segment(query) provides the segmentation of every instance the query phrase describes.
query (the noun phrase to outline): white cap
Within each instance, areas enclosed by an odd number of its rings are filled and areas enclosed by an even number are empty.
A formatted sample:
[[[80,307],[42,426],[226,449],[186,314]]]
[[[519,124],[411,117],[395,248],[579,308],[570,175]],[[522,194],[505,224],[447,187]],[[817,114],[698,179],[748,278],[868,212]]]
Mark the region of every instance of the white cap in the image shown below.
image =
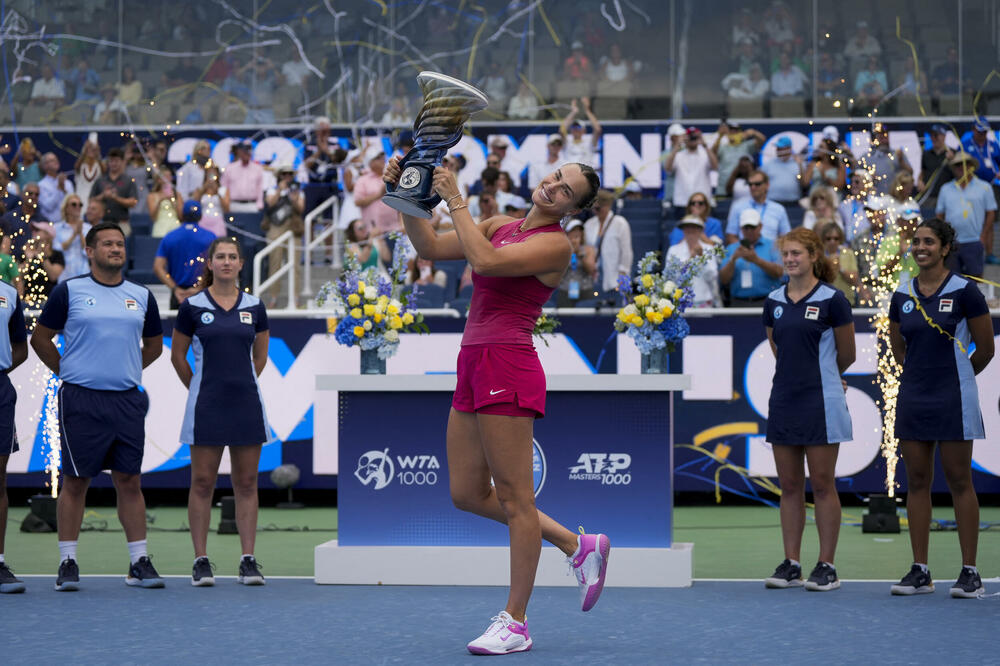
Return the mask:
[[[759,212],[753,208],[747,208],[740,213],[739,218],[739,225],[741,228],[747,226],[759,226],[761,223],[761,217]]]
[[[642,192],[642,188],[636,180],[632,179],[626,184],[624,190],[627,192]]]
[[[834,141],[839,141],[839,131],[834,125],[828,125],[822,128],[822,138]]]
[[[574,229],[583,227],[583,223],[578,219],[572,218],[567,224],[565,228],[565,232],[569,232]]]
[[[686,130],[681,124],[677,123],[672,123],[668,128],[667,133],[668,137],[676,136],[680,136],[684,135]]]

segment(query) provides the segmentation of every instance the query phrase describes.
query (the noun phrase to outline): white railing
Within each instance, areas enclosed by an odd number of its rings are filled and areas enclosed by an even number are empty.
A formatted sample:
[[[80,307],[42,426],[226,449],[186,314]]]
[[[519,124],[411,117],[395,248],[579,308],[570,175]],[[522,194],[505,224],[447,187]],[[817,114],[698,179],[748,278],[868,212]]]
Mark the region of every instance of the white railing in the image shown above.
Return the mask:
[[[312,283],[312,251],[329,237],[336,232],[339,209],[339,199],[335,194],[320,204],[306,215],[304,219],[304,239],[310,239],[304,248],[303,283],[300,294],[307,300],[313,296]],[[312,228],[313,222],[320,214],[332,207],[332,223],[316,237],[312,237]],[[334,265],[338,265],[339,249],[336,242],[333,249],[334,255]]]
[[[256,296],[264,300],[263,292],[275,284],[287,274],[288,278],[287,290],[288,302],[286,306],[287,310],[296,310],[294,263],[292,259],[296,258],[295,249],[295,237],[290,229],[279,236],[256,254],[253,261],[253,291]],[[262,282],[261,280],[263,260],[276,249],[283,245],[285,245],[288,259],[281,267]]]

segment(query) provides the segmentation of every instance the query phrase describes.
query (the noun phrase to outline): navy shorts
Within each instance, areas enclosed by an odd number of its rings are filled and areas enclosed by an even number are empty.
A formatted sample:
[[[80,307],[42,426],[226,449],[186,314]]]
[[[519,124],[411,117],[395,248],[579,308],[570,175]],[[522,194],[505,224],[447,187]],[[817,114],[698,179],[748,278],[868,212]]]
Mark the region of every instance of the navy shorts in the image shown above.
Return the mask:
[[[6,373],[0,373],[0,456],[7,456],[19,450],[14,421],[16,400],[16,392]]]
[[[946,263],[948,268],[959,274],[981,277],[984,271],[985,252],[984,245],[978,241],[963,243],[956,243],[956,250],[949,253]]]
[[[111,470],[129,474],[141,473],[145,434],[144,424],[149,405],[148,395],[138,388],[121,391],[91,389],[64,382],[59,390],[58,399],[63,473],[71,476],[89,478],[96,476],[103,470]]]

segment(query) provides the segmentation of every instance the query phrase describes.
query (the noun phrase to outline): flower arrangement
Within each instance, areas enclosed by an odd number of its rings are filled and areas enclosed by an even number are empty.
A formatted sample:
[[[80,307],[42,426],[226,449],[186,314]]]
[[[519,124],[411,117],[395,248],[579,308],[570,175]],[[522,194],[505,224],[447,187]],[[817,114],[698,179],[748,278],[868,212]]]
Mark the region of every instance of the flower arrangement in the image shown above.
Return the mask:
[[[546,336],[554,335],[557,328],[561,327],[561,321],[554,316],[542,313],[537,319],[533,330],[533,335],[537,337],[547,346],[549,346]]]
[[[618,311],[614,324],[617,331],[626,333],[635,343],[641,353],[646,354],[665,348],[669,352],[675,351],[676,344],[688,335],[690,328],[683,315],[694,299],[693,279],[711,258],[721,256],[721,249],[715,249],[701,254],[687,261],[682,261],[670,256],[661,270],[657,270],[661,263],[656,252],[649,252],[638,262],[638,274],[633,292],[633,283],[628,276],[619,276],[618,287],[626,304]]]
[[[429,332],[423,317],[410,303],[408,295],[402,293],[407,265],[408,242],[402,234],[392,234],[396,242],[393,252],[392,264],[388,275],[381,274],[373,267],[362,271],[356,257],[349,255],[345,258],[345,270],[339,281],[325,283],[317,295],[317,304],[321,306],[331,301],[342,308],[346,314],[336,325],[334,332],[335,340],[346,346],[359,346],[363,351],[376,350],[379,359],[383,360],[394,355],[398,349],[401,332]]]

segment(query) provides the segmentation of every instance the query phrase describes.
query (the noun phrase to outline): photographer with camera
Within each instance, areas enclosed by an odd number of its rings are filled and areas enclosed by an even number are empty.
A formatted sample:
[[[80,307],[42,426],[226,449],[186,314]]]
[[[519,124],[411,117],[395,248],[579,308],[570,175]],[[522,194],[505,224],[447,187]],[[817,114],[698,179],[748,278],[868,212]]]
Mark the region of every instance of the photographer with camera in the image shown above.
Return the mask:
[[[775,242],[762,237],[762,222],[760,213],[753,208],[745,208],[739,216],[739,224],[743,239],[727,246],[725,262],[719,271],[720,282],[724,285],[729,285],[730,299],[729,307],[761,307],[770,293],[780,285],[783,269]]]
[[[275,169],[277,183],[264,194],[264,217],[261,224],[269,244],[290,229],[294,236],[295,249],[293,256],[286,259],[291,262],[294,272],[296,292],[301,288],[301,277],[300,256],[304,230],[305,197],[295,179],[295,170],[289,163],[281,163]],[[268,278],[276,272],[285,264],[286,252],[284,246],[278,246],[269,256]],[[271,290],[272,305],[277,301],[278,285],[274,285]]]

